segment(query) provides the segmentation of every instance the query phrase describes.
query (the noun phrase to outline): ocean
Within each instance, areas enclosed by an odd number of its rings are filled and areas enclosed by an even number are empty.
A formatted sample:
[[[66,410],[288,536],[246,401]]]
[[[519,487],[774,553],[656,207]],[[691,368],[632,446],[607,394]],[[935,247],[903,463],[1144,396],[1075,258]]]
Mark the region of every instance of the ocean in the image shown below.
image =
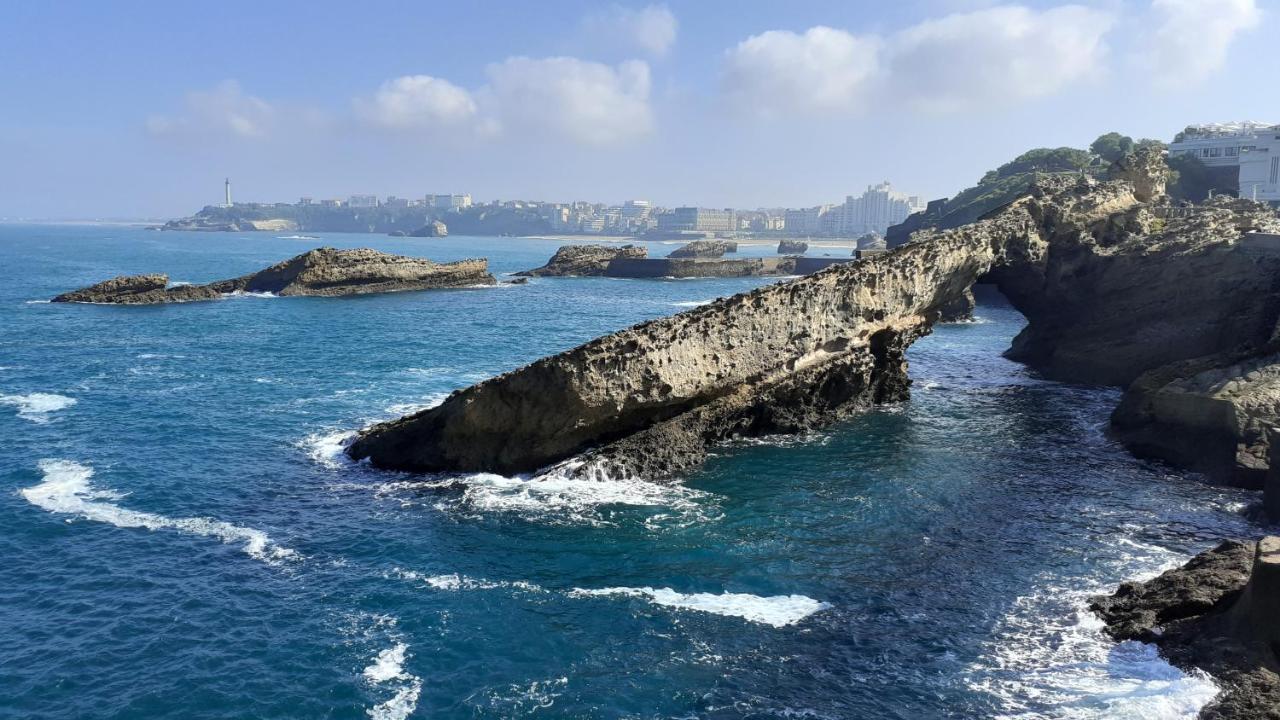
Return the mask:
[[[126,226],[0,225],[0,478],[0,718],[1188,718],[1218,691],[1209,677],[1173,669],[1147,645],[1110,642],[1086,609],[1087,597],[1179,564],[1220,538],[1261,534],[1241,513],[1254,494],[1210,486],[1199,477],[1130,456],[1104,433],[1117,390],[1049,382],[1000,356],[1025,320],[997,297],[984,300],[974,322],[940,326],[910,350],[913,397],[808,436],[770,438],[719,447],[706,466],[677,485],[469,476],[438,478],[378,471],[346,461],[341,444],[359,427],[437,403],[449,392],[608,332],[778,279],[645,280],[541,278],[524,285],[345,298],[236,297],[156,308],[49,304],[51,296],[119,274],[166,271],[173,281],[197,283],[244,274],[320,245],[373,248],[441,260],[486,256],[496,276],[542,265],[558,246],[550,240],[458,237],[419,239],[324,233],[318,242],[263,234],[160,233]]]

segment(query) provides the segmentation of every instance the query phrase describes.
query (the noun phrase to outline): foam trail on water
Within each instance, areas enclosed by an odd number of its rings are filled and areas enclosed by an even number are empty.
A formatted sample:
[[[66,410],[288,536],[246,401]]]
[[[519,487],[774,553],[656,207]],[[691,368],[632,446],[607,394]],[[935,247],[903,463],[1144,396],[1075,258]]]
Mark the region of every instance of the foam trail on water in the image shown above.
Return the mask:
[[[90,467],[68,460],[44,459],[39,462],[39,467],[44,476],[40,484],[23,489],[21,493],[27,501],[49,512],[74,515],[124,528],[173,529],[190,534],[216,538],[225,543],[240,543],[244,552],[256,559],[271,563],[297,557],[296,551],[275,545],[265,532],[209,518],[172,518],[156,514],[130,510],[106,501],[119,499],[120,495],[114,491],[94,489],[90,483],[94,471]]]
[[[414,712],[422,689],[421,679],[407,672],[404,668],[408,647],[405,643],[398,643],[392,647],[382,650],[363,671],[363,676],[371,685],[378,686],[389,684],[395,684],[395,694],[389,699],[366,710],[367,715],[375,720],[404,720]]]
[[[0,395],[0,404],[16,407],[18,417],[39,424],[48,423],[50,414],[67,408],[77,404],[77,399],[61,395],[49,393],[32,393],[25,395]]]
[[[692,301],[671,302],[671,305],[678,307],[684,307],[689,308],[702,306],[714,302],[714,300],[696,300]]]
[[[493,581],[473,578],[455,573],[449,574],[428,575],[410,570],[395,568],[392,573],[395,577],[414,582],[421,582],[432,589],[447,591],[473,590],[512,589],[543,593],[548,592],[543,588],[535,584],[523,581]]]
[[[782,627],[794,624],[816,613],[829,608],[829,604],[802,595],[764,596],[742,593],[680,593],[669,588],[633,587],[612,587],[597,589],[586,589],[576,588],[570,592],[570,596],[623,596],[644,598],[657,605],[741,618],[752,622]]]

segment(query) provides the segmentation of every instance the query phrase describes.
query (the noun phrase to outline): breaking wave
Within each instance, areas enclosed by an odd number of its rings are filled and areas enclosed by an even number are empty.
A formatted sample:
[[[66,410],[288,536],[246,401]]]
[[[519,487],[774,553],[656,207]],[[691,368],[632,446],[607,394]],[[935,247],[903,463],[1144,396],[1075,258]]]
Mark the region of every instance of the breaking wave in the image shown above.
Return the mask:
[[[1042,590],[1015,599],[1011,609],[996,627],[988,654],[969,667],[966,682],[971,688],[997,697],[1008,710],[1000,717],[1012,720],[1040,720],[1044,718],[1141,718],[1145,720],[1170,720],[1193,717],[1220,692],[1212,678],[1200,671],[1184,673],[1160,657],[1156,647],[1131,640],[1117,644],[1104,633],[1105,623],[1088,609],[1089,597],[1114,589],[1100,583],[1087,587],[1048,583]],[[1124,576],[1140,580],[1179,564],[1183,558],[1176,553],[1121,537],[1117,542],[1133,547]]]
[[[73,515],[123,528],[145,528],[149,530],[171,529],[190,534],[216,538],[225,543],[239,543],[245,553],[256,559],[271,563],[297,558],[297,552],[277,545],[264,532],[209,518],[175,518],[127,509],[106,501],[120,499],[120,494],[110,490],[94,489],[90,483],[93,473],[92,468],[73,461],[45,458],[38,463],[44,479],[37,485],[22,489],[21,493],[27,501],[49,512]]]
[[[650,588],[613,587],[597,589],[586,589],[576,588],[570,592],[570,596],[619,596],[643,598],[657,605],[741,618],[748,621],[780,628],[797,623],[818,612],[830,608],[830,604],[801,595],[764,596],[742,593],[680,593],[669,588]]]
[[[422,680],[403,669],[409,647],[403,643],[398,643],[392,647],[382,650],[364,670],[363,675],[366,681],[374,686],[392,684],[395,688],[394,696],[366,710],[367,715],[375,720],[404,720],[414,712],[422,689]]]
[[[0,405],[6,405],[16,407],[18,417],[39,424],[48,423],[50,414],[71,407],[77,403],[76,399],[61,395],[49,393],[33,393],[25,395],[0,395]]]
[[[695,300],[691,301],[684,301],[671,303],[672,306],[688,308],[697,307],[712,303],[715,300]]]
[[[378,486],[379,495],[426,490],[441,491],[442,495],[435,505],[439,510],[469,513],[505,513],[531,520],[554,524],[582,524],[602,526],[616,524],[615,510],[623,508],[662,508],[668,512],[649,519],[648,524],[670,520],[682,525],[706,520],[713,507],[710,494],[678,485],[662,485],[635,478],[616,479],[597,475],[590,478],[575,476],[565,468],[532,477],[519,476],[511,477],[487,473],[440,477],[430,480],[389,482]]]

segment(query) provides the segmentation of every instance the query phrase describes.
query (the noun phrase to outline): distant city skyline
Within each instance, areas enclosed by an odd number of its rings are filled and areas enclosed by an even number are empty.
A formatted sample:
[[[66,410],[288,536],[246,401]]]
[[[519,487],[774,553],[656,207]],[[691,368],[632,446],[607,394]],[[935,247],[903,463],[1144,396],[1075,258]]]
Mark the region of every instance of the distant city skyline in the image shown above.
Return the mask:
[[[1240,120],[1278,121],[1273,99],[1256,85],[1280,69],[1271,41],[1280,27],[1275,0],[1100,0],[1003,4],[977,0],[909,0],[886,7],[826,0],[767,3],[692,2],[600,4],[569,0],[500,8],[382,1],[352,14],[350,4],[224,2],[213,6],[65,1],[8,7],[0,36],[0,91],[7,100],[0,127],[0,218],[174,217],[218,200],[221,178],[232,177],[237,198],[272,200],[369,194],[402,196],[417,187],[462,188],[480,198],[576,198],[617,204],[629,198],[709,208],[799,207],[837,199],[886,178],[924,199],[950,196],[1024,150],[1039,146],[1084,146],[1107,130],[1168,141],[1188,124]]]

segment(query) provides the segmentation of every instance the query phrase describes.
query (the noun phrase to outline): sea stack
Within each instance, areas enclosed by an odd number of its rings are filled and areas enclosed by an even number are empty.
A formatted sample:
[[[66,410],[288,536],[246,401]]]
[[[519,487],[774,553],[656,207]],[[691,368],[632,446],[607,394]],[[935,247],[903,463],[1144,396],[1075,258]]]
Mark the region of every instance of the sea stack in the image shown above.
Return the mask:
[[[727,253],[737,253],[737,243],[732,241],[704,239],[693,241],[667,254],[669,258],[720,258]]]

